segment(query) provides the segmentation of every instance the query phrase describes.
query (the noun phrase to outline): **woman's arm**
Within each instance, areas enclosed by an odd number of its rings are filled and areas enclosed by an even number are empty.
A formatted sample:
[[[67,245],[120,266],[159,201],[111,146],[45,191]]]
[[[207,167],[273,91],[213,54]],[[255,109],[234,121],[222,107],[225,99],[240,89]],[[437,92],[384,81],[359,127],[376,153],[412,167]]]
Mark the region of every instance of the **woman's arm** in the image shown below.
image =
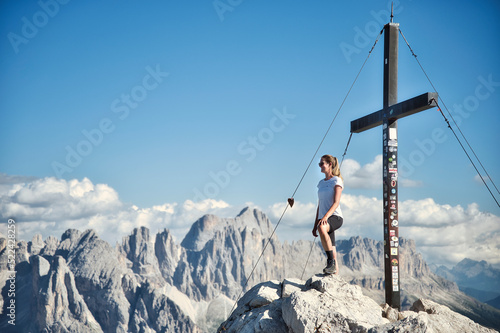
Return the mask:
[[[333,203],[329,210],[327,212],[321,219],[319,223],[322,224],[326,224],[329,217],[332,216],[335,211],[339,205],[340,203],[340,199],[342,191],[342,187],[340,185],[336,185],[334,189]]]

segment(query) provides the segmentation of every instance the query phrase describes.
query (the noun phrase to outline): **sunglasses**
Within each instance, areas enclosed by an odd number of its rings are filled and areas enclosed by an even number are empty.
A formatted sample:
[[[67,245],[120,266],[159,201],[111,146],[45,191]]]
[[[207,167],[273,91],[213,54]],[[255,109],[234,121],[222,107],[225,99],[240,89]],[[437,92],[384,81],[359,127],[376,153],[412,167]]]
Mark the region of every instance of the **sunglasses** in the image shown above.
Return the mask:
[[[319,165],[320,167],[324,165],[324,162],[320,162]]]

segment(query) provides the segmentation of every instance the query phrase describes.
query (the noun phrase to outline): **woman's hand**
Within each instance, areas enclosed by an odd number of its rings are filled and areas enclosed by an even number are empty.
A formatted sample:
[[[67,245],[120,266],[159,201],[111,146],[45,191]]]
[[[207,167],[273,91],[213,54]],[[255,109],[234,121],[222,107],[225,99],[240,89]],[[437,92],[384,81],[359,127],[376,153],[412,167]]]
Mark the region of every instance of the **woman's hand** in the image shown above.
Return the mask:
[[[312,233],[314,237],[318,237],[317,231],[317,227],[318,223],[316,221],[314,224],[314,229],[313,227]]]
[[[324,217],[317,222],[317,226],[321,225],[325,225],[328,224],[328,218],[326,217]]]

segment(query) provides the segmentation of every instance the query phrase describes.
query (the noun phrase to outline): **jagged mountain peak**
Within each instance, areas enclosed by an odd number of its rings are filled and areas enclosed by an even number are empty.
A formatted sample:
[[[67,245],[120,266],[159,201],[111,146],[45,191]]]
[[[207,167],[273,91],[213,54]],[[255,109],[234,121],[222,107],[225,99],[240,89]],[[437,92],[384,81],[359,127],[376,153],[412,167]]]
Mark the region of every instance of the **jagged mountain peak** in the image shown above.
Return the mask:
[[[61,242],[66,241],[64,240],[69,239],[71,240],[79,237],[81,233],[82,232],[76,229],[69,229],[65,231],[61,237]]]
[[[444,266],[437,267],[435,270],[437,274],[455,282],[460,286],[460,288],[470,295],[479,299],[486,300],[490,300],[498,295],[500,288],[500,271],[483,260],[481,261],[465,258],[457,264],[451,269]]]
[[[353,236],[347,240],[344,244],[344,246],[346,246],[350,248],[357,247],[368,249],[376,247],[379,242],[376,241],[372,239],[367,238],[363,238],[360,236]]]
[[[272,229],[272,224],[268,217],[261,211],[255,208],[246,207],[238,214],[234,220],[236,225],[240,228],[256,229],[260,232],[263,237],[267,237],[271,235]]]
[[[193,224],[181,243],[181,246],[189,250],[200,251],[204,246],[213,236],[217,230],[221,230],[227,223],[226,219],[222,219],[214,215],[207,214],[203,216],[194,223]]]
[[[106,242],[99,239],[99,238],[95,230],[91,229],[88,229],[83,232],[75,229],[68,229],[62,234],[60,243],[56,246],[58,247],[51,250],[57,255],[60,255],[67,259],[68,255],[73,249],[77,248],[86,248],[88,243],[92,243],[96,240],[100,240],[101,242]],[[54,239],[49,240],[54,243]],[[53,246],[56,244],[51,244]]]
[[[240,231],[241,231],[248,227],[250,230],[255,229],[264,236],[270,235],[272,225],[270,221],[264,213],[257,209],[253,209],[249,207],[245,207],[235,218],[221,218],[217,216],[209,214],[203,216],[194,223],[193,224],[181,243],[181,246],[188,250],[201,251],[206,243],[212,239],[213,239],[216,233],[230,227]]]
[[[147,241],[149,241],[150,229],[144,226],[142,226],[138,228],[134,228],[132,234],[136,237],[140,237],[146,240]]]
[[[151,241],[149,228],[145,227],[144,225],[139,228],[134,228],[131,234],[122,238],[122,245],[118,247],[118,250],[126,249],[125,253],[130,253],[134,256],[138,256],[143,249],[143,247],[147,247]]]
[[[465,258],[457,264],[453,269],[455,274],[462,274],[468,277],[473,277],[483,272],[494,270],[495,269],[491,269],[490,265],[484,260],[480,261],[473,260],[468,258]]]
[[[237,216],[238,217],[244,214],[249,212],[251,210],[249,206],[248,206],[244,208],[243,208]]]
[[[147,276],[156,282],[160,285],[163,285],[159,269],[158,260],[155,254],[155,249],[154,238],[150,237],[150,229],[144,226],[138,228],[134,228],[132,234],[123,238],[122,245],[118,245],[116,249],[120,253],[127,259],[127,267],[132,269],[132,271],[140,276]]]

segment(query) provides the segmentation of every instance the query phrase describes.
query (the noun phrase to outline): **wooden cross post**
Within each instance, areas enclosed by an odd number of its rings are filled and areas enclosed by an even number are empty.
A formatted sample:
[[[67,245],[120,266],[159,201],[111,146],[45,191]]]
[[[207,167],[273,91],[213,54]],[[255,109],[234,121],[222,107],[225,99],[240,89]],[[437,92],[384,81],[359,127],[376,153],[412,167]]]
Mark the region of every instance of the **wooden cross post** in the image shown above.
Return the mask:
[[[399,244],[398,191],[398,170],[397,165],[398,146],[397,135],[397,119],[434,107],[438,98],[438,93],[426,93],[397,104],[398,43],[399,23],[393,23],[391,14],[391,22],[384,26],[384,69],[383,92],[383,109],[351,122],[351,133],[359,133],[380,125],[383,125],[383,209],[384,231],[384,254],[385,288],[386,303],[395,308],[400,309],[400,291]]]

